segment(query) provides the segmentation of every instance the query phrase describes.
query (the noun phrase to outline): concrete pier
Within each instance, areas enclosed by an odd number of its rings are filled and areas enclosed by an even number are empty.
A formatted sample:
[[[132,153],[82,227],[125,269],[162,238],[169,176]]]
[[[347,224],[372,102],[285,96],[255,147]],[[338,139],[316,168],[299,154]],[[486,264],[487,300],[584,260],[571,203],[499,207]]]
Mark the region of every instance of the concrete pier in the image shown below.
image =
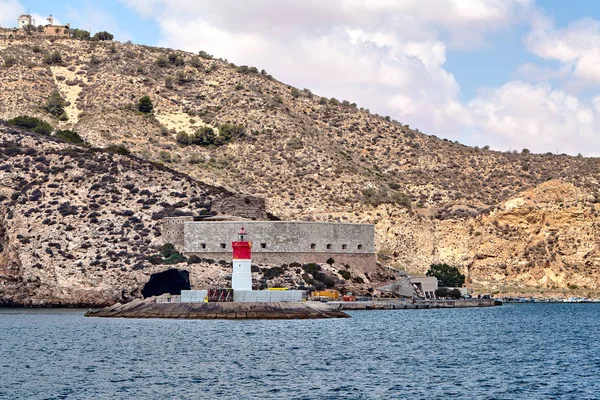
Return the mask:
[[[345,302],[330,302],[327,304],[338,305],[340,310],[364,310],[417,309],[452,308],[492,307],[498,305],[493,299],[472,299],[450,300],[419,300],[415,301],[405,300],[392,299],[388,300],[367,301]]]
[[[167,318],[190,319],[316,319],[339,318],[349,318],[349,315],[341,311],[339,306],[315,302],[309,302],[245,303],[225,302],[215,303],[157,303],[153,297],[145,300],[137,300],[123,305],[118,303],[110,307],[98,310],[90,310],[84,315],[88,317],[139,318]]]

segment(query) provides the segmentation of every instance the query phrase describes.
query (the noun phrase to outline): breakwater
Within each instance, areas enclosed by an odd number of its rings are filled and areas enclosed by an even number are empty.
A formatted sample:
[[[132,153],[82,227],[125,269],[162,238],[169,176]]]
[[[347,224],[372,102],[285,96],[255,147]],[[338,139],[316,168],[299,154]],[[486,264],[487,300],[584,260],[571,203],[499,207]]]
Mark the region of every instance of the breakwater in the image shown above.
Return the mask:
[[[362,310],[411,309],[426,309],[449,308],[462,308],[485,307],[492,307],[502,304],[492,299],[472,299],[450,300],[419,300],[415,301],[407,300],[389,299],[391,300],[362,301],[350,302],[331,302],[328,304],[339,305],[339,310]]]
[[[89,317],[136,318],[166,318],[189,319],[315,319],[338,318],[349,318],[349,315],[340,310],[339,306],[315,302],[296,302],[250,303],[222,302],[208,303],[157,303],[155,297],[143,300],[138,300],[125,304],[118,304],[99,310],[90,310],[84,316]]]

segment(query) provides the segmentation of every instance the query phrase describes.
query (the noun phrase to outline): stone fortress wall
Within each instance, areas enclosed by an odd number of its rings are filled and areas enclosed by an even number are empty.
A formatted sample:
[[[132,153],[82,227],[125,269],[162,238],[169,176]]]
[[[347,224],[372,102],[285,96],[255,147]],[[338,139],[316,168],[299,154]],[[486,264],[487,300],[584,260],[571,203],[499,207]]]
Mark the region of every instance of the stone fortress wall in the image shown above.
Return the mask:
[[[337,263],[368,267],[375,267],[376,261],[374,246],[374,226],[365,224],[267,221],[234,221],[216,222],[194,221],[193,217],[165,218],[162,225],[164,242],[173,244],[188,256],[194,255],[209,259],[231,261],[231,242],[237,240],[237,234],[243,225],[248,233],[248,238],[252,243],[252,259],[255,264],[279,264],[295,262],[304,263],[324,263],[331,257]]]

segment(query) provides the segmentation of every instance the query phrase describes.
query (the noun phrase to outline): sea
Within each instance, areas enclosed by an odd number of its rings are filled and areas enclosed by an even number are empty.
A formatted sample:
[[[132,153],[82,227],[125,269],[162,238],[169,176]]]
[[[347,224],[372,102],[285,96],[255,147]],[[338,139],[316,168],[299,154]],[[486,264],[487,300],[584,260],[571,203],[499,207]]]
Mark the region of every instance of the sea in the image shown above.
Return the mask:
[[[600,304],[512,304],[491,308],[416,310],[353,311],[350,319],[276,321],[128,319],[85,318],[83,309],[0,309],[0,399],[496,399],[600,399]]]

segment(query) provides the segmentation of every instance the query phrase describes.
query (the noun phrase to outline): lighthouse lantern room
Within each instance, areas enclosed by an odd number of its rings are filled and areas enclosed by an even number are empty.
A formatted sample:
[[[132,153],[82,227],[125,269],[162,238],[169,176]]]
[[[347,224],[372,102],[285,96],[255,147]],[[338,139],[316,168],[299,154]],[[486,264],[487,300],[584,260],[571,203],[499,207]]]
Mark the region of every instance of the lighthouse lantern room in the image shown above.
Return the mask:
[[[248,291],[252,290],[251,258],[251,251],[252,243],[247,240],[247,233],[243,226],[238,235],[238,241],[232,242],[233,256],[232,290]]]

